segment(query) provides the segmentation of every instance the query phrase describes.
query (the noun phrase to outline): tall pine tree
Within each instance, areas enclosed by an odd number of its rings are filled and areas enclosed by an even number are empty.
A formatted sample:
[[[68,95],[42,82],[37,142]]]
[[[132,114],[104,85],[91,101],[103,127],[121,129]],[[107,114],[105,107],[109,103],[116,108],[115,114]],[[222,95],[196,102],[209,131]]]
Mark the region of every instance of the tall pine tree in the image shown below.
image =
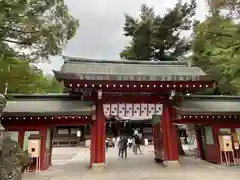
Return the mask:
[[[130,44],[120,53],[122,59],[149,60],[158,60],[162,61],[177,60],[181,59],[185,53],[187,53],[191,46],[191,42],[186,39],[180,35],[181,32],[190,30],[194,22],[193,18],[195,14],[196,6],[195,0],[192,0],[190,4],[186,3],[183,4],[177,3],[173,9],[168,9],[167,13],[163,16],[157,15],[156,16],[153,8],[146,5],[141,5],[141,10],[140,17],[137,19],[125,14],[124,35],[131,38]]]

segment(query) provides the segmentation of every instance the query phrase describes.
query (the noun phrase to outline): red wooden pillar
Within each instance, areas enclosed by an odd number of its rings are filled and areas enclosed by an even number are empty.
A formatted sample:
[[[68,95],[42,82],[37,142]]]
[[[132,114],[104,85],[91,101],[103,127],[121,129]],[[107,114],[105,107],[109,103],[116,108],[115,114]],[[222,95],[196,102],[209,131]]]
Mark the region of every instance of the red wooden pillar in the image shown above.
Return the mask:
[[[19,136],[18,139],[19,145],[23,150],[24,136],[25,132],[24,128],[21,128],[19,131]]]
[[[40,132],[40,134],[42,138],[41,142],[41,146],[40,161],[40,169],[42,170],[46,170],[48,166],[46,166],[46,144],[47,128],[45,127],[41,127]]]
[[[51,128],[50,131],[51,129],[50,136],[50,141],[51,145],[50,143],[50,149],[49,162],[48,161],[50,167],[52,164],[52,155],[53,143],[54,133],[54,129],[52,126]]]
[[[214,142],[214,147],[216,154],[215,163],[219,164],[221,163],[220,150],[219,140],[218,137],[219,129],[216,125],[212,125],[213,138]],[[232,132],[232,129],[231,130]],[[234,130],[235,132],[235,129]]]
[[[172,135],[171,133],[172,137],[172,141],[170,142],[172,142],[171,146],[173,149],[172,156],[173,154],[172,158],[174,158],[171,160],[178,161],[179,157],[178,144],[177,129],[176,125],[173,125],[172,123],[172,127],[171,131],[172,129]]]
[[[91,148],[91,164],[94,165],[104,165],[105,163],[105,128],[106,130],[105,123],[105,118],[103,110],[103,103],[102,101],[98,99],[96,103],[96,121],[93,123],[91,131],[92,135]]]
[[[96,138],[97,137],[96,134],[96,125],[94,121],[91,127],[91,137],[90,152],[90,168],[91,168],[93,163],[95,163],[95,152]]]
[[[173,115],[171,107],[168,103],[165,103],[163,106],[163,110],[161,124],[163,133],[163,137],[164,155],[164,159],[168,162],[178,162],[178,152],[177,139],[176,130],[176,126],[172,124],[172,115]]]

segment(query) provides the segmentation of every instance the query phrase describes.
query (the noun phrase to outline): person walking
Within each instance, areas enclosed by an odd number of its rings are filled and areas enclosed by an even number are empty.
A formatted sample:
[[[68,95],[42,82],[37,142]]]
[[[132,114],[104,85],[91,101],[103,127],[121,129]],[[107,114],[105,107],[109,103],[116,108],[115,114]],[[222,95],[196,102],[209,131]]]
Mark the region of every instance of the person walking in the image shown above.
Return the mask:
[[[131,148],[133,144],[133,140],[132,137],[129,137],[128,140],[128,144],[129,148]]]
[[[125,136],[121,136],[118,146],[119,147],[119,151],[118,156],[121,156],[122,159],[124,155],[126,160],[127,156],[127,144],[128,142],[126,137]]]
[[[113,148],[115,148],[116,140],[116,138],[114,137],[112,138]]]
[[[135,148],[135,154],[137,154],[138,149],[139,151],[142,156],[142,152],[140,147],[141,143],[141,140],[139,135],[135,135],[135,146],[136,150]]]
[[[105,143],[106,149],[106,153],[108,151],[109,141],[108,137],[107,139],[106,137]]]
[[[120,134],[120,138],[119,136],[117,141],[118,153],[119,158],[121,156],[122,144],[122,137]]]
[[[78,129],[76,134],[77,136],[77,146],[80,146],[81,137],[81,133],[80,129]]]
[[[135,136],[137,135],[134,135],[133,138],[133,145],[132,143],[133,147],[133,153],[136,154],[136,149]]]

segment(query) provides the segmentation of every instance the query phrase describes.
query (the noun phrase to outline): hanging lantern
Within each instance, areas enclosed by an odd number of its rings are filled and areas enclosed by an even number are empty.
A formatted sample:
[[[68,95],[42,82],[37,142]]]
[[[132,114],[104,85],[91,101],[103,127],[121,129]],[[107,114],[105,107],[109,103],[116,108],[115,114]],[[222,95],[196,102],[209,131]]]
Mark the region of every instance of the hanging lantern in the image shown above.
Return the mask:
[[[111,129],[111,123],[110,121],[109,126]]]

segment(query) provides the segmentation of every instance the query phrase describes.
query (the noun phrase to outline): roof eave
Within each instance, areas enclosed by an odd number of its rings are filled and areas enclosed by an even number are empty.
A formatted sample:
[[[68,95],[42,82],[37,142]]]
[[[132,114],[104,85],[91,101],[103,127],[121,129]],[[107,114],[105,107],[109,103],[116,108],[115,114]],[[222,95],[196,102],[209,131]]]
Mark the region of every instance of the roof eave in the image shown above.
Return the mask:
[[[209,99],[207,100],[211,99],[215,100],[213,99],[222,100],[229,100],[227,99],[232,100],[239,100],[240,98],[240,96],[232,95],[186,95],[185,94],[184,99],[196,100],[198,99],[202,100]]]
[[[60,82],[63,80],[69,79],[70,80],[78,80],[76,79],[82,80],[86,80],[88,79],[80,79],[79,77],[81,74],[67,72],[59,71],[53,71],[56,79]],[[160,82],[160,81],[164,82],[173,81],[179,82],[194,81],[206,82],[210,82],[214,83],[215,81],[211,76],[207,75],[200,75],[202,76],[197,76],[198,78],[198,80],[147,80],[149,81],[156,82]],[[106,74],[95,74],[101,76],[104,76],[108,74]],[[115,81],[130,81],[128,80],[112,80]],[[115,74],[117,75],[110,75],[113,76],[122,76],[124,75],[119,75]],[[111,81],[111,79],[104,79],[107,80]],[[160,76],[161,77],[165,77],[164,75]],[[134,81],[138,81],[136,80],[131,80]],[[141,75],[141,77],[143,76],[145,75]],[[98,80],[97,78],[95,81]],[[87,80],[89,81],[91,81],[91,80]],[[131,76],[133,75],[128,75]],[[144,81],[146,80],[141,80]],[[137,76],[136,74],[135,76]],[[147,74],[146,76],[148,76]]]
[[[22,117],[26,117],[33,116],[31,117],[36,117],[40,116],[38,117],[47,116],[45,117],[52,116],[50,117],[55,116],[90,116],[92,115],[94,111],[79,111],[75,112],[77,111],[71,112],[67,111],[63,112],[52,112],[48,111],[50,112],[2,112],[2,116],[4,117],[17,116]]]
[[[216,111],[218,112],[214,111],[186,111],[179,109],[177,109],[177,113],[182,116],[231,116],[240,115],[240,110],[239,112],[233,111]]]

